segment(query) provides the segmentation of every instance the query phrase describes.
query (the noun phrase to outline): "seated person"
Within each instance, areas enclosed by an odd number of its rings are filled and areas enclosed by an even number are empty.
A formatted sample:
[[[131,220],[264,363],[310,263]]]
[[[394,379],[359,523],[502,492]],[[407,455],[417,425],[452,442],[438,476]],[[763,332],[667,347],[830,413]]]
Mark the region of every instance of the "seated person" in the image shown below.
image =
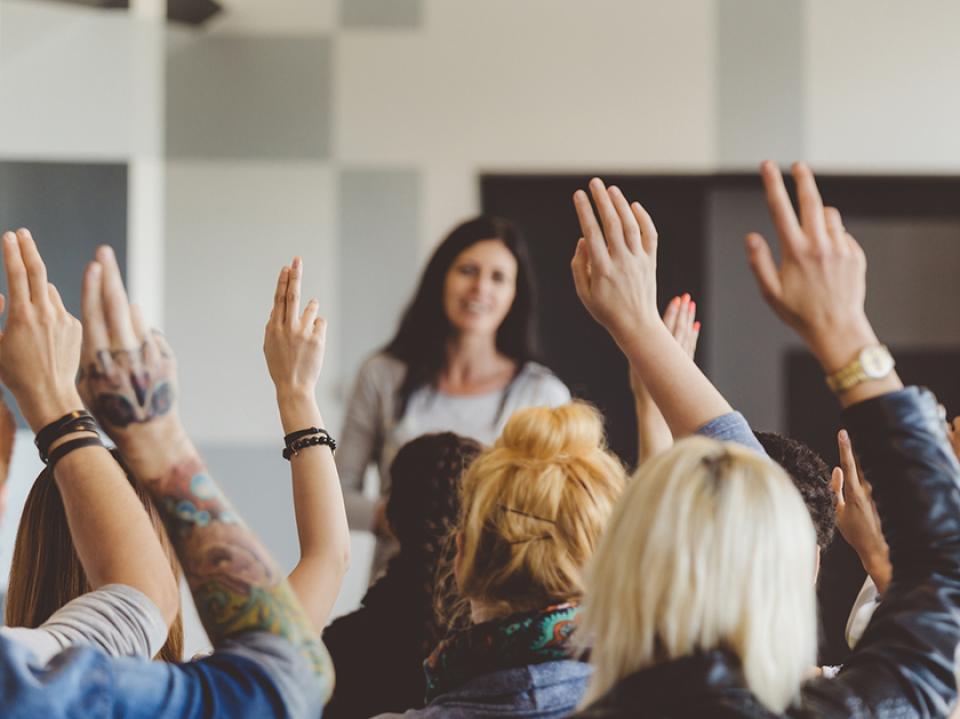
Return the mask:
[[[799,495],[780,467],[735,444],[690,438],[643,466],[617,510],[592,563],[582,631],[596,669],[579,717],[795,716],[799,717],[944,716],[956,700],[953,660],[960,633],[956,610],[960,591],[960,501],[954,488],[960,474],[936,420],[936,403],[927,392],[903,388],[889,361],[870,373],[844,372],[863,351],[883,355],[864,312],[865,258],[833,209],[824,210],[812,174],[803,164],[795,167],[802,222],[797,221],[778,170],[768,163],[762,173],[783,248],[781,267],[775,266],[769,248],[756,235],[749,238],[751,261],[767,301],[800,334],[833,381],[865,472],[873,479],[878,507],[892,520],[885,529],[893,560],[893,581],[863,640],[836,678],[805,681],[816,654],[814,529]],[[590,186],[603,223],[602,231],[584,192],[574,197],[584,234],[572,265],[578,293],[592,315],[607,328],[646,385],[675,437],[684,437],[718,423],[744,424],[675,342],[656,313],[656,231],[649,216],[638,203],[631,207],[619,191],[594,180]]]
[[[602,419],[593,407],[577,402],[556,408],[526,408],[513,413],[496,443],[475,460],[461,480],[461,509],[456,531],[455,575],[458,592],[473,624],[439,643],[426,662],[426,707],[405,713],[404,717],[485,717],[490,716],[563,717],[576,707],[591,671],[575,653],[568,640],[577,623],[584,588],[582,572],[626,483],[623,466],[605,447]]]
[[[137,656],[175,662],[183,660],[183,627],[179,604],[168,634],[167,621],[155,604],[144,593],[124,584],[108,584],[94,591],[73,542],[63,501],[52,472],[46,468],[36,479],[26,499],[16,537],[6,598],[3,635],[30,646],[39,664],[44,664],[54,655],[75,643],[89,643],[114,656]],[[149,495],[131,476],[130,484],[145,510],[175,577],[180,577],[179,565],[159,514]]]
[[[103,521],[113,497],[98,492],[98,485],[116,464],[87,425],[80,397],[118,448],[131,472],[149,493],[162,517],[193,595],[197,610],[216,651],[211,656],[185,665],[110,657],[90,647],[71,647],[40,667],[30,651],[0,636],[0,713],[5,717],[127,716],[132,717],[316,717],[332,687],[332,669],[310,622],[274,560],[237,515],[206,470],[178,417],[177,375],[174,355],[162,335],[147,331],[138,312],[129,305],[115,257],[109,248],[101,247],[84,275],[82,343],[80,323],[67,312],[28,231],[4,234],[2,244],[9,294],[9,314],[0,342],[0,379],[12,392],[30,428],[49,439],[49,457],[67,512],[74,508],[72,535],[82,559],[81,547],[115,542],[118,553],[137,554],[145,544],[159,544],[151,528],[133,538],[135,524]],[[145,511],[130,491],[134,515]],[[86,544],[92,533],[100,538]]]
[[[329,719],[340,717],[370,717],[380,713],[423,707],[425,688],[423,661],[445,634],[434,603],[435,588],[443,581],[443,571],[452,559],[454,547],[450,535],[459,515],[460,478],[482,449],[476,441],[449,432],[422,436],[401,447],[390,466],[392,484],[385,511],[388,523],[399,544],[399,552],[388,561],[384,575],[367,591],[358,610],[337,619],[324,630],[323,640],[331,656],[337,676],[337,683],[324,715]],[[376,691],[370,691],[371,678],[376,677]]]

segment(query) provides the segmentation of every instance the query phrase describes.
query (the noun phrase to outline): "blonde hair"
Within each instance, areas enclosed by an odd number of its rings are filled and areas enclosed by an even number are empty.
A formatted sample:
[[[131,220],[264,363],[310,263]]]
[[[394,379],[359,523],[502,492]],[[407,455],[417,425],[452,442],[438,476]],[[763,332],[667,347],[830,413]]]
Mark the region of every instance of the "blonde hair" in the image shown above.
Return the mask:
[[[576,402],[556,408],[526,408],[512,415],[496,443],[477,458],[461,480],[461,511],[457,529],[458,540],[457,581],[462,598],[484,601],[498,615],[527,611],[578,598],[584,591],[583,570],[627,481],[623,466],[606,447],[600,413],[585,403]]]
[[[600,698],[624,676],[653,665],[721,647],[733,653],[741,662],[748,687],[762,704],[779,715],[798,695],[800,684],[815,663],[817,644],[815,589],[816,537],[808,511],[789,477],[774,463],[742,447],[701,438],[689,438],[643,465],[627,490],[588,569],[589,587],[578,642],[590,646],[594,674],[582,702],[584,706]]]

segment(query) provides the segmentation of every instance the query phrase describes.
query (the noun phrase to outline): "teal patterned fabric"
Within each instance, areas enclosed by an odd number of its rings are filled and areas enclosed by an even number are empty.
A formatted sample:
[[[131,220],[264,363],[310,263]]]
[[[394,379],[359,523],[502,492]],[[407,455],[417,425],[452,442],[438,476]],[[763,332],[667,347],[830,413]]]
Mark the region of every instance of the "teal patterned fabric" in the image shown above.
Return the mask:
[[[426,701],[428,702],[476,677],[502,670],[559,660],[574,659],[570,638],[579,621],[581,608],[576,601],[477,624],[441,642],[424,663],[426,679]]]

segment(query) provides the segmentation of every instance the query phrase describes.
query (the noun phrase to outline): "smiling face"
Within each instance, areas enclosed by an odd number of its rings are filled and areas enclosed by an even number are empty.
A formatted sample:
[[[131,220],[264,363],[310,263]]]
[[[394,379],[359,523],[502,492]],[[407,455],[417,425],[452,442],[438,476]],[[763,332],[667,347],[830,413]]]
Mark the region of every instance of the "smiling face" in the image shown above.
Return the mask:
[[[505,244],[497,238],[475,242],[459,254],[448,269],[444,284],[444,311],[454,331],[465,333],[495,334],[510,310],[516,295],[517,260]]]

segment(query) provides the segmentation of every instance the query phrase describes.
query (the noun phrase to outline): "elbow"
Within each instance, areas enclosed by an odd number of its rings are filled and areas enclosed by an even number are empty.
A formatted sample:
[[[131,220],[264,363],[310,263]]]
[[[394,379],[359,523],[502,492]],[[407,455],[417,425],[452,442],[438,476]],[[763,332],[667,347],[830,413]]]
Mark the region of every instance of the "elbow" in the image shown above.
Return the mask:
[[[348,534],[347,541],[339,548],[334,557],[334,570],[336,573],[336,578],[338,582],[342,582],[349,569],[351,558],[351,548]]]

